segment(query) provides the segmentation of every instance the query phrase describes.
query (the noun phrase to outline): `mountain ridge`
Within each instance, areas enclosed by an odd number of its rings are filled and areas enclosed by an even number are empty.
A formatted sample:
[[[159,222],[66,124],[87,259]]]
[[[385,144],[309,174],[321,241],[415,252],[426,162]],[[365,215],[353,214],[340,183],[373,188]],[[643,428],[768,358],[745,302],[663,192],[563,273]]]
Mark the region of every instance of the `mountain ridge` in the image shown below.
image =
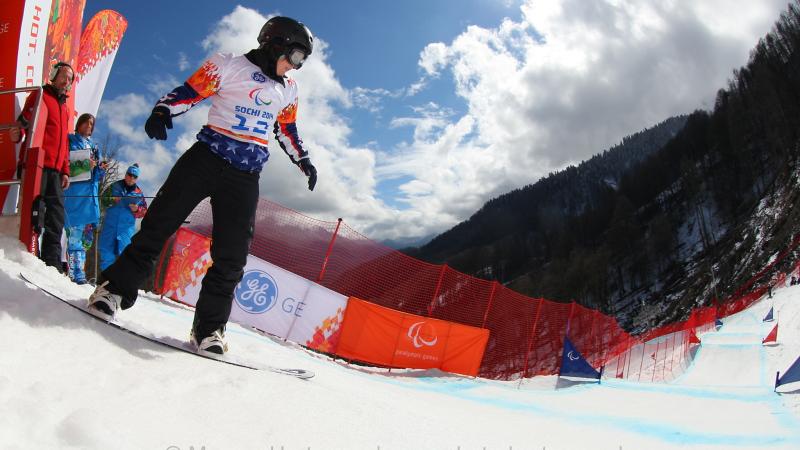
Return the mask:
[[[797,171],[800,151],[800,1],[792,1],[771,32],[757,43],[746,65],[734,71],[728,85],[718,91],[713,109],[671,119],[624,139],[621,145],[605,151],[575,167],[571,166],[536,183],[492,199],[468,219],[418,248],[403,250],[408,254],[432,263],[445,263],[459,271],[499,282],[528,296],[576,302],[615,315],[621,325],[635,332],[671,321],[684,319],[692,307],[723,301],[770,263],[770,258],[788,247],[800,229],[800,190]],[[623,145],[651,137],[655,139],[641,153],[621,151]],[[793,264],[800,256],[792,251],[782,265]],[[766,282],[771,273],[765,273],[757,284]]]

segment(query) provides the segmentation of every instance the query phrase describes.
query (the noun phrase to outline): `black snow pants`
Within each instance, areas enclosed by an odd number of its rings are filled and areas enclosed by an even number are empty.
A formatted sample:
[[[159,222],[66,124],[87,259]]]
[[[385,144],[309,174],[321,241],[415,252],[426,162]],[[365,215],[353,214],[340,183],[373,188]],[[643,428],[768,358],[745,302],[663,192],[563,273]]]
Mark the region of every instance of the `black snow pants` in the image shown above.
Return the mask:
[[[194,326],[195,336],[202,339],[227,323],[231,310],[234,290],[241,278],[252,238],[259,191],[259,173],[242,172],[212,152],[205,143],[197,142],[179,158],[142,220],[141,228],[133,237],[130,244],[115,262],[102,273],[105,279],[110,281],[110,291],[122,296],[122,309],[130,308],[135,302],[140,284],[152,273],[156,260],[166,241],[179,227],[200,201],[210,196],[213,222],[211,250],[212,264],[204,278],[196,307]]]
[[[46,265],[55,267],[63,273],[61,239],[64,227],[65,218],[64,195],[61,183],[61,174],[56,169],[44,168],[42,174],[40,194],[44,201],[45,206],[44,219],[44,227],[42,233],[42,242],[40,252],[40,257]]]

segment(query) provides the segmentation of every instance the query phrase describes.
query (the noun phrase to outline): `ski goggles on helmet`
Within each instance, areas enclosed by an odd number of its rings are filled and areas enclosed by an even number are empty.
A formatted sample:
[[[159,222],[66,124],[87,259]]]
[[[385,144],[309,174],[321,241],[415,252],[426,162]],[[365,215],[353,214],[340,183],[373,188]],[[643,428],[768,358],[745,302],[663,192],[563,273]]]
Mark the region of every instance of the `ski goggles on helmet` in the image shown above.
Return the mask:
[[[304,49],[297,47],[292,47],[286,54],[287,61],[293,66],[297,69],[301,68],[308,56]]]

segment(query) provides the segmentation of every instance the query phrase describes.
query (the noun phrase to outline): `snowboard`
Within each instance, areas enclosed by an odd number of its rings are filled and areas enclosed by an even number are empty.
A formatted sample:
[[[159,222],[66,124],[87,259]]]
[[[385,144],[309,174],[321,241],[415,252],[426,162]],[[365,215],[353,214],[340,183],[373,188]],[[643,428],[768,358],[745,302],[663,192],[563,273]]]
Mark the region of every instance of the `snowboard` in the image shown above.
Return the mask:
[[[145,331],[136,330],[127,325],[106,316],[99,312],[96,314],[85,305],[86,300],[72,300],[64,298],[43,287],[21,272],[19,275],[22,280],[40,290],[49,296],[95,319],[112,327],[156,344],[164,346],[206,359],[251,370],[261,370],[286,375],[305,380],[314,377],[314,372],[304,369],[284,368],[241,361],[229,355],[219,355],[197,352],[193,346],[188,342],[167,336],[156,336]]]

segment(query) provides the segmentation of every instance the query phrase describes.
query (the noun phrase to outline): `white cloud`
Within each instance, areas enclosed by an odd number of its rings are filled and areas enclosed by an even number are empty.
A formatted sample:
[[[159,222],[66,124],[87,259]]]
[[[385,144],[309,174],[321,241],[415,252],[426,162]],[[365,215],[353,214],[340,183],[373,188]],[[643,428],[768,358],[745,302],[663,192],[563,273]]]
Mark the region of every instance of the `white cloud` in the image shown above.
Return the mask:
[[[621,138],[674,115],[711,107],[716,90],[725,86],[733,68],[746,64],[749,50],[771,26],[786,3],[782,0],[743,0],[643,2],[636,0],[539,0],[522,4],[522,19],[517,22],[507,19],[493,29],[471,26],[449,43],[433,42],[420,51],[419,66],[424,78],[451,75],[456,93],[467,104],[467,113],[460,117],[434,116],[429,108],[391,121],[396,126],[415,126],[414,141],[402,145],[379,161],[377,172],[380,177],[412,179],[399,188],[412,210],[400,212],[400,225],[377,224],[372,228],[385,230],[386,236],[409,235],[414,228],[440,232],[466,218],[492,197],[532,182],[549,172],[580,161],[619,142]]]
[[[152,108],[160,97],[172,91],[176,87],[183,84],[184,80],[178,78],[171,74],[160,73],[154,78],[150,78],[147,84],[148,96],[148,100],[150,103],[150,108]]]
[[[111,133],[128,142],[143,142],[148,138],[137,124],[137,119],[142,119],[140,124],[144,124],[144,120],[149,114],[152,108],[152,103],[145,99],[142,95],[136,94],[126,94],[109,101],[102,101],[98,111],[98,122],[104,122],[109,128]]]
[[[431,76],[438,76],[441,69],[442,69],[448,64],[449,50],[448,46],[440,42],[436,42],[427,45],[420,54],[419,65],[425,73]]]
[[[175,161],[175,156],[174,152],[159,141],[152,141],[141,144],[125,144],[121,146],[118,157],[120,170],[123,171],[129,166],[135,163],[139,165],[141,172],[137,184],[142,188],[145,195],[150,197],[154,196],[161,184],[168,174]],[[120,172],[120,177],[125,172]]]
[[[423,77],[415,83],[413,83],[407,88],[406,93],[407,96],[413,96],[422,91],[426,86],[428,79]]]
[[[178,55],[178,67],[180,71],[185,71],[191,68],[191,64],[189,62],[187,55],[183,52],[179,52]]]
[[[493,28],[470,26],[449,43],[435,42],[420,50],[419,67],[422,76],[403,91],[343,87],[328,60],[328,44],[318,35],[314,53],[302,70],[289,72],[300,86],[298,129],[320,174],[315,192],[307,191],[305,178],[275,144],[270,147],[271,157],[261,176],[261,191],[267,198],[325,221],[341,217],[353,228],[375,239],[428,235],[441,232],[472,215],[488,199],[536,180],[543,175],[580,161],[619,142],[624,137],[673,115],[710,107],[717,88],[724,87],[732,69],[746,63],[749,50],[767,32],[783,7],[786,0],[729,0],[646,2],[635,0],[531,0],[523,4],[519,21],[507,19]],[[175,158],[191,144],[206,115],[202,107],[176,119],[176,146],[169,149],[146,139],[140,130],[154,100],[131,94],[103,105],[122,114],[128,107],[133,113],[108,118],[114,131],[130,140],[125,155],[142,162],[144,172],[155,178],[165,176]],[[409,114],[391,118],[390,127],[412,127],[412,140],[391,146],[379,143],[363,147],[353,146],[347,110],[356,107],[384,115],[383,99],[407,102]],[[209,54],[218,51],[240,54],[255,46],[257,33],[269,16],[239,5],[217,23],[201,45]],[[466,114],[457,114],[434,103],[412,104],[415,94],[438,77],[437,87],[448,80],[466,106]],[[390,203],[408,206],[403,209],[392,208],[378,196],[378,185],[388,181],[395,181],[397,197]],[[160,96],[180,82],[167,78],[152,83]]]
[[[401,117],[395,118],[390,121],[390,127],[395,128],[406,126],[412,126],[414,129],[414,140],[420,142],[430,140],[434,134],[438,134],[449,122],[447,121],[455,114],[451,110],[443,108],[432,102],[420,107],[411,108],[416,115],[412,117]]]
[[[265,22],[275,14],[266,16],[253,9],[237,5],[232,12],[220,20],[209,35],[202,42],[202,47],[212,53],[216,52],[242,54],[249,50],[258,46],[257,39],[258,34]]]
[[[351,102],[353,106],[364,109],[373,113],[378,113],[382,111],[383,107],[382,103],[385,98],[397,98],[401,96],[403,92],[391,91],[382,88],[370,89],[361,87],[357,87],[349,91]]]

